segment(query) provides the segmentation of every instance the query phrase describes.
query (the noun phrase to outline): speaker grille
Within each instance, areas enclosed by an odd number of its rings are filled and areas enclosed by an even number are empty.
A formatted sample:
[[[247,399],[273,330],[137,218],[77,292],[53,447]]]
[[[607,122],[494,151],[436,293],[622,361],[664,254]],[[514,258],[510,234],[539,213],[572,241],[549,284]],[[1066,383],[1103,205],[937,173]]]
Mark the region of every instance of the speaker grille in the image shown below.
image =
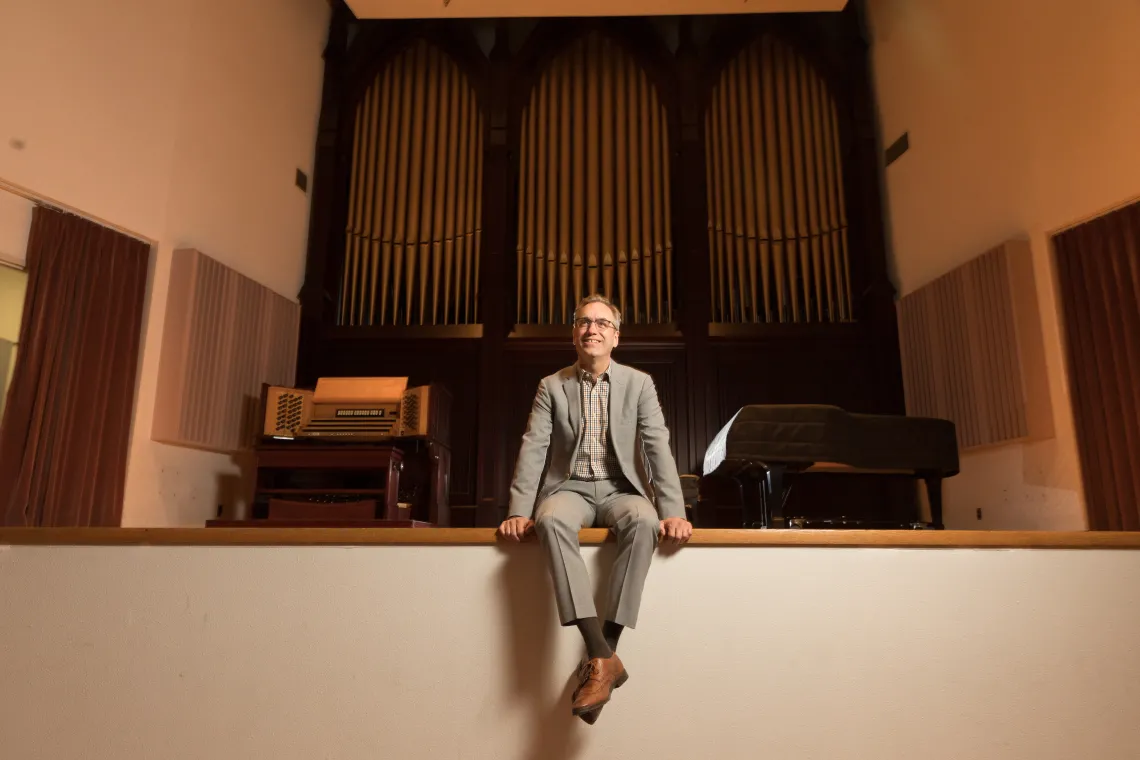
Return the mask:
[[[414,434],[419,431],[420,407],[420,393],[413,391],[405,394],[402,401],[401,408],[401,421],[402,429],[405,434]]]

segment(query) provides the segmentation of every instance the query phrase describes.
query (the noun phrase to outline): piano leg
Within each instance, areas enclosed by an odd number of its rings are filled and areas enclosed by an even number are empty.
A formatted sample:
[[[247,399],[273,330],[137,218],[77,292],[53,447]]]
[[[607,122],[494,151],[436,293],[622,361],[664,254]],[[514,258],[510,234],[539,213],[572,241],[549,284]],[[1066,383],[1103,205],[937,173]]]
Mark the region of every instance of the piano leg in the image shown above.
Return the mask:
[[[742,483],[742,527],[746,529],[763,528],[785,528],[786,524],[783,512],[784,490],[783,485],[785,466],[781,465],[758,464],[748,467],[736,476]]]
[[[767,482],[765,523],[769,528],[780,529],[787,527],[783,511],[784,501],[784,489],[783,484],[785,467],[781,465],[768,465],[766,469]]]
[[[923,473],[922,477],[925,484],[930,507],[932,528],[939,530],[944,529],[943,520],[942,493],[942,478],[939,474]]]
[[[740,486],[741,525],[746,529],[766,527],[766,509],[767,501],[765,479],[765,470],[758,468],[749,468],[737,474],[736,479]]]

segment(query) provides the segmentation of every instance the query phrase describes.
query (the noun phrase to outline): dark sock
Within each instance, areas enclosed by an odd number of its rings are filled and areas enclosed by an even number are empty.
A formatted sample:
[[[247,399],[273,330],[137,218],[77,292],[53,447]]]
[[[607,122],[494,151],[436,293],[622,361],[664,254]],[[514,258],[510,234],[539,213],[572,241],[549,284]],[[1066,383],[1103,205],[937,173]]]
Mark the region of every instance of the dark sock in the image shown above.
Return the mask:
[[[613,652],[604,635],[598,617],[578,619],[576,622],[585,642],[589,659],[601,658],[605,659],[611,657]]]
[[[624,628],[623,626],[612,621],[604,621],[602,631],[604,637],[611,650],[616,651],[619,638]]]

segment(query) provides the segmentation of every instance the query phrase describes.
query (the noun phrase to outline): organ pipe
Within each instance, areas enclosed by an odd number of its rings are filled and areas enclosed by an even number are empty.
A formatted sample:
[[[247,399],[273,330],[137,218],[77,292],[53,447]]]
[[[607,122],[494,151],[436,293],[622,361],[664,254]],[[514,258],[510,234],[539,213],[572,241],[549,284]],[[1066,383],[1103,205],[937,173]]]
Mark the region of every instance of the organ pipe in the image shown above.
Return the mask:
[[[767,35],[744,50],[726,67],[712,93],[704,122],[707,178],[709,268],[713,322],[734,323],[847,321],[852,319],[847,227],[836,106],[822,77],[790,47]]]
[[[626,52],[602,35],[592,33],[580,39],[554,59],[535,86],[522,115],[517,241],[517,323],[569,324],[576,301],[590,292],[604,292],[619,305],[625,323],[659,323],[672,321],[673,292],[667,121],[665,111],[647,74]]]
[[[377,76],[365,92],[355,111],[344,263],[337,321],[343,325],[409,325],[468,324],[477,322],[478,273],[481,241],[482,119],[473,88],[453,60],[422,39],[405,49]]]

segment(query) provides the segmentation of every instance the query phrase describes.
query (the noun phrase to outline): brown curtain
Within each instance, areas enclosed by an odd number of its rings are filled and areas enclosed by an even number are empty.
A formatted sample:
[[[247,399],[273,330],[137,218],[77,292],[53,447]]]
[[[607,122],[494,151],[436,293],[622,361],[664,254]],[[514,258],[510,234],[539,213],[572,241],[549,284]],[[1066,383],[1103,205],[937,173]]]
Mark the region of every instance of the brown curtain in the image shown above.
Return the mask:
[[[27,252],[28,280],[16,363],[0,433],[0,513],[6,526],[118,526],[120,522],[149,252],[149,245],[84,219],[39,206],[34,211]]]
[[[1078,446],[1090,529],[1140,531],[1140,204],[1135,204],[1056,235],[1055,242],[1067,357]]]

